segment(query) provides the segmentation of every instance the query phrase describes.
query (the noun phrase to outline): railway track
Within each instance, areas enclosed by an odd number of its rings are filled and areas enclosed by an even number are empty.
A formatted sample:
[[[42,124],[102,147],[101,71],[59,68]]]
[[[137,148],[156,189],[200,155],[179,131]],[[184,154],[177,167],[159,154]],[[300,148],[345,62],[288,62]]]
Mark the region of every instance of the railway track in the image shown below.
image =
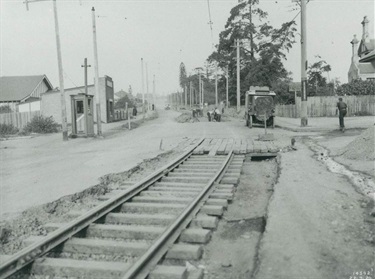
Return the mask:
[[[75,212],[76,218],[67,224],[50,224],[46,226],[51,232],[45,237],[34,237],[28,240],[30,244],[24,249],[7,259],[0,267],[0,278],[21,277],[31,275],[35,278],[186,278],[203,278],[203,270],[189,272],[185,266],[185,261],[200,259],[203,250],[202,246],[209,241],[211,234],[228,203],[232,199],[235,186],[238,182],[245,155],[234,155],[232,151],[226,155],[214,156],[193,154],[196,149],[204,140],[203,138],[177,159],[134,185],[125,185],[103,197],[103,202],[91,210],[82,214]]]

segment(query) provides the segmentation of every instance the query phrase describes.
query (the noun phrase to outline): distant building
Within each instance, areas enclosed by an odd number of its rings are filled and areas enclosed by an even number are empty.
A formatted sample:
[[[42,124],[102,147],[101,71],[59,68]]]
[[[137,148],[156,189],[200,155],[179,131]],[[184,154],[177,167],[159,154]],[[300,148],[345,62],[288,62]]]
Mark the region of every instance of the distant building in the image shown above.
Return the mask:
[[[363,27],[362,36],[361,41],[358,41],[355,34],[353,39],[350,43],[352,44],[352,54],[351,63],[348,74],[348,81],[350,82],[357,79],[366,80],[375,80],[375,38],[370,39],[369,36],[368,27],[369,21],[366,15],[361,23]]]
[[[17,112],[36,111],[40,110],[40,99],[42,94],[53,89],[52,85],[46,76],[47,75],[37,75],[33,76],[12,76],[0,77],[0,105],[4,106],[8,105],[13,111]]]
[[[119,99],[120,99],[130,94],[128,93],[122,89],[119,91],[114,93],[114,99],[116,103]]]
[[[107,123],[114,121],[114,91],[113,82],[112,78],[108,76],[103,77],[99,78],[99,87],[101,119],[102,122]],[[53,90],[41,94],[41,111],[44,116],[52,116],[57,123],[61,123],[61,109],[60,90]],[[65,89],[65,97],[67,118],[67,122],[71,124],[71,100],[70,96],[85,93],[85,86],[76,87]],[[95,89],[94,85],[88,85],[88,95],[95,95]],[[96,107],[94,103],[94,121],[96,121]]]

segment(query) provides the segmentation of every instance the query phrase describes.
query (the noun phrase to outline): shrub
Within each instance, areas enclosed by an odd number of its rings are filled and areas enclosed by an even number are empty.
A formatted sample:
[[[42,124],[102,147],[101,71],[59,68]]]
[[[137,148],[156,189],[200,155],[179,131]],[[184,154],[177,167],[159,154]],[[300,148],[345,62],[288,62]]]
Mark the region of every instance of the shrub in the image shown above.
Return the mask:
[[[4,105],[6,106],[0,106],[0,113],[11,113],[12,111],[11,107],[8,105]]]
[[[0,135],[10,135],[17,134],[19,130],[17,130],[19,129],[11,124],[0,124]]]
[[[59,124],[58,124],[54,121],[52,116],[48,117],[40,116],[34,116],[30,122],[24,127],[23,132],[26,133],[54,133],[58,132],[59,128]]]
[[[355,80],[349,83],[343,84],[337,88],[337,95],[374,95],[375,93],[375,82],[371,80],[364,80],[366,81],[360,80]]]

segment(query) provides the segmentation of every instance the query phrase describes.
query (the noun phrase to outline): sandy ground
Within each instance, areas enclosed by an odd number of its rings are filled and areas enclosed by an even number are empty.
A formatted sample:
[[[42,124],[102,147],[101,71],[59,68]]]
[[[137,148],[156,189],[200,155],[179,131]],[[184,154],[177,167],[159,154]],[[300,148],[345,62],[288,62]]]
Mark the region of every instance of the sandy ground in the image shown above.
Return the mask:
[[[268,131],[274,134],[275,142],[281,149],[278,169],[268,165],[251,174],[251,164],[244,167],[249,168],[232,203],[214,235],[212,242],[219,246],[222,241],[228,248],[232,246],[230,262],[225,256],[226,250],[208,246],[205,256],[206,273],[212,271],[212,278],[236,278],[228,274],[261,279],[270,278],[349,278],[356,272],[365,271],[374,276],[373,268],[375,256],[374,217],[370,215],[375,203],[367,196],[357,191],[346,176],[330,172],[324,163],[304,142],[308,139],[328,149],[335,160],[374,179],[373,162],[343,159],[340,155],[340,150],[360,134],[362,130],[374,124],[374,117],[358,117],[346,120],[346,127],[354,126],[344,134],[337,132],[338,120],[333,118],[309,119],[310,128],[299,128],[299,119],[278,119],[279,128]],[[125,172],[143,161],[174,148],[176,152],[188,145],[191,139],[203,137],[241,138],[250,136],[254,139],[265,131],[261,128],[246,129],[243,119],[234,119],[219,123],[209,123],[206,119],[193,123],[178,123],[174,120],[180,112],[160,110],[158,118],[144,123],[136,129],[130,131],[121,129],[122,122],[106,126],[104,139],[77,139],[62,143],[61,134],[1,142],[1,196],[0,219],[13,218],[23,210],[81,191],[99,183],[99,178],[106,174]],[[292,137],[297,140],[295,152],[285,146],[289,145]],[[261,228],[258,222],[263,219],[267,222],[265,228]],[[220,272],[214,272],[215,261]],[[162,139],[163,150],[158,150]],[[232,268],[233,273],[227,271]]]
[[[1,146],[0,153],[1,158],[0,211],[0,220],[7,218],[26,209],[31,206],[47,203],[66,195],[74,194],[98,183],[100,177],[106,174],[120,172],[130,169],[145,159],[154,157],[159,154],[176,146],[181,142],[189,138],[214,137],[231,138],[252,136],[256,138],[259,133],[263,133],[262,129],[247,130],[242,121],[215,123],[210,123],[204,118],[202,122],[190,123],[178,123],[173,119],[181,114],[179,112],[159,110],[159,118],[144,123],[136,129],[129,131],[120,127],[125,123],[115,123],[103,125],[104,139],[80,138],[63,142],[60,134],[38,136],[30,139],[17,139],[0,142]],[[279,138],[280,143],[287,144],[290,140],[290,133],[279,130],[273,131]],[[161,139],[163,150],[159,150]]]

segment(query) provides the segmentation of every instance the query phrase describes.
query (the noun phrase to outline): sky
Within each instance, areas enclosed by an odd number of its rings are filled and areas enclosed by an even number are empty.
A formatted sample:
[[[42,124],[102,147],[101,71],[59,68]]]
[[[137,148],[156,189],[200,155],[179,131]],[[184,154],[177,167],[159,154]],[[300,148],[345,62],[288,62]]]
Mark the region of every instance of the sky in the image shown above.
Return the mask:
[[[179,65],[183,61],[189,74],[195,67],[203,67],[206,59],[212,52],[212,42],[217,45],[220,32],[224,30],[224,26],[232,8],[237,4],[238,0],[209,0],[213,32],[211,37],[207,0],[121,0],[113,1],[73,0],[57,0],[58,14],[65,88],[84,85],[84,71],[82,66],[85,56],[91,66],[88,70],[89,83],[93,83],[94,75],[92,16],[91,8],[95,6],[95,15],[97,31],[98,61],[99,75],[113,77],[115,93],[122,89],[127,91],[131,84],[134,93],[142,92],[141,57],[144,61],[145,94],[147,90],[146,76],[148,78],[148,92],[152,92],[154,74],[156,93],[167,94],[179,90]],[[29,12],[22,0],[0,0],[0,76],[46,75],[54,87],[59,87],[59,81],[53,8],[52,0],[29,3]],[[307,6],[307,55],[309,63],[317,62],[315,56],[319,55],[331,65],[330,79],[339,78],[342,84],[347,82],[347,73],[350,65],[352,50],[350,42],[355,34],[360,41],[362,34],[362,21],[365,14],[370,21],[369,27],[370,37],[374,39],[374,0],[311,0]],[[275,27],[280,27],[282,23],[292,20],[297,14],[295,3],[290,0],[260,0],[260,7],[269,14],[268,22]],[[293,73],[292,77],[296,81],[300,81],[300,38],[298,34],[295,43],[284,62],[285,68]],[[300,15],[295,18],[300,33]]]

